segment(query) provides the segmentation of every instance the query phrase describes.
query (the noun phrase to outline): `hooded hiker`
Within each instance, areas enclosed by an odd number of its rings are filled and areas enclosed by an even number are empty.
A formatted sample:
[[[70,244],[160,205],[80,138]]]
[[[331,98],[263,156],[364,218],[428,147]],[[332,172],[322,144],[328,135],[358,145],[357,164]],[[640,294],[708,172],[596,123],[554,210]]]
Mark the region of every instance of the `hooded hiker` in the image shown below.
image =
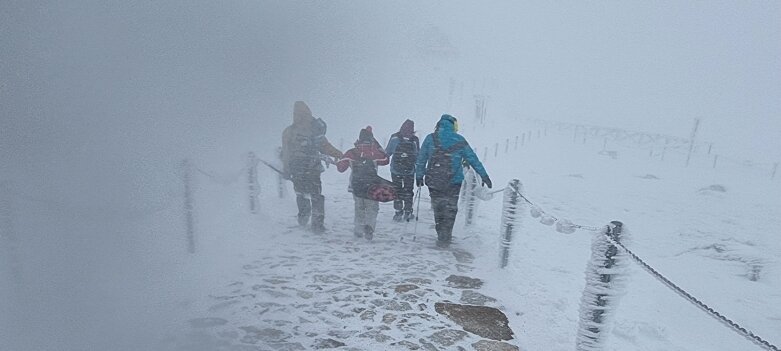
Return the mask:
[[[402,125],[399,131],[391,135],[390,139],[386,148],[386,152],[391,158],[390,169],[393,183],[396,188],[398,198],[394,202],[395,214],[393,218],[396,221],[404,220],[408,221],[413,218],[413,195],[415,168],[417,157],[420,147],[419,140],[414,131],[414,121],[407,119]]]
[[[482,184],[489,188],[493,187],[491,181],[485,169],[472,149],[463,137],[457,133],[457,119],[445,113],[437,123],[435,132],[426,136],[420,150],[416,164],[416,182],[419,187],[424,185],[428,186],[435,218],[435,225],[438,237],[437,245],[441,247],[448,246],[452,238],[452,231],[458,208],[458,201],[460,190],[464,177],[462,165],[465,162],[477,172],[482,179]]]
[[[394,199],[396,194],[390,194],[384,191],[393,189],[392,185],[377,174],[377,165],[387,165],[389,161],[387,156],[373,136],[371,126],[360,130],[358,140],[354,143],[355,147],[345,152],[344,156],[337,164],[338,171],[343,172],[350,168],[351,170],[349,191],[353,193],[355,204],[354,233],[356,237],[365,237],[370,240],[373,238],[379,207],[378,201],[385,201]]]
[[[283,166],[283,172],[289,176],[293,183],[298,209],[298,223],[303,226],[311,219],[311,227],[314,232],[320,233],[324,232],[324,199],[320,176],[324,169],[322,162],[325,156],[340,158],[343,154],[329,143],[325,135],[326,131],[326,123],[320,119],[313,117],[310,108],[302,101],[296,101],[294,105],[293,123],[284,130],[282,137],[282,150],[281,155]]]

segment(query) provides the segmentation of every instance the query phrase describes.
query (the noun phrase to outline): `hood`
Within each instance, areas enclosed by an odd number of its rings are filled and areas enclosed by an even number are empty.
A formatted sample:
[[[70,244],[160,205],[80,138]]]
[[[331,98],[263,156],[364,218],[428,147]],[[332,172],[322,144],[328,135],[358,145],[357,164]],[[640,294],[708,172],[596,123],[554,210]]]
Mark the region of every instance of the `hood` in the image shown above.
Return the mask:
[[[436,128],[438,131],[442,131],[455,132],[455,126],[454,122],[456,119],[452,116],[448,114],[444,114],[437,123]]]
[[[311,111],[305,102],[301,101],[295,101],[294,105],[293,124],[300,125],[306,123],[311,123],[314,119]]]
[[[410,136],[414,135],[414,123],[411,119],[407,119],[402,125],[399,131],[399,134],[403,136]]]
[[[370,145],[374,144],[374,138],[371,126],[367,126],[366,128],[360,130],[358,139],[356,140],[355,145],[357,146],[365,144]]]

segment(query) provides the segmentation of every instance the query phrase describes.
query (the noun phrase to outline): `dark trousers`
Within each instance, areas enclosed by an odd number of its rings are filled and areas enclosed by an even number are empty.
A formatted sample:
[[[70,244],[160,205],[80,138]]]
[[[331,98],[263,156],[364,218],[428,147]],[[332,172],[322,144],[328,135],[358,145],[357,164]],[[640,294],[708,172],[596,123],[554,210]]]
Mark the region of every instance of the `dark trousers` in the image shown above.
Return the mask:
[[[301,225],[306,224],[311,215],[312,227],[314,228],[323,226],[324,218],[324,196],[321,194],[322,188],[319,169],[314,171],[293,174],[292,179],[298,207],[298,220]]]
[[[443,242],[450,242],[452,238],[452,232],[455,220],[458,210],[458,203],[461,185],[453,185],[449,188],[443,189],[429,189],[431,200],[432,209],[434,213],[435,226],[438,237],[438,241]]]
[[[403,211],[407,213],[412,213],[413,209],[413,203],[414,175],[392,175],[392,181],[396,189],[397,197],[394,201],[394,209],[397,211]]]

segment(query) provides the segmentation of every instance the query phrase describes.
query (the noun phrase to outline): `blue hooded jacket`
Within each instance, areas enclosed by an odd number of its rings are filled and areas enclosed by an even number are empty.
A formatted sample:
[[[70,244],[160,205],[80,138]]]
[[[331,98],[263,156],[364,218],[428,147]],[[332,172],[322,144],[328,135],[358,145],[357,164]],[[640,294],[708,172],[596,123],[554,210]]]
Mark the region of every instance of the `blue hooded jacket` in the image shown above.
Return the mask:
[[[463,181],[464,177],[462,163],[465,160],[483,179],[489,176],[477,156],[469,145],[465,145],[452,153],[451,160],[451,164],[453,176],[450,183],[453,185],[460,185]],[[438,136],[442,148],[446,149],[460,142],[465,142],[465,138],[456,132],[450,115],[443,115],[438,124],[438,128],[435,132]],[[419,152],[416,164],[416,179],[422,180],[426,172],[427,164],[434,152],[433,133],[426,136]]]

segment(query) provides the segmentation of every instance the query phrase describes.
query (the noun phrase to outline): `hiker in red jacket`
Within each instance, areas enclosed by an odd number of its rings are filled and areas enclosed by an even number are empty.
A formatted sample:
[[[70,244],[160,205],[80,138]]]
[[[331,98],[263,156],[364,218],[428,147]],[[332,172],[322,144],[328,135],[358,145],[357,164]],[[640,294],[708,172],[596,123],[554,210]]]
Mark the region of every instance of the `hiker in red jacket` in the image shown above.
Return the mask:
[[[348,191],[353,193],[355,204],[354,233],[356,237],[364,237],[370,241],[373,237],[380,203],[369,194],[372,186],[384,181],[377,173],[377,165],[387,165],[389,161],[388,157],[373,136],[372,129],[368,126],[360,131],[358,140],[354,143],[355,147],[345,152],[343,158],[337,162],[337,170],[342,173],[351,167],[350,185]]]

